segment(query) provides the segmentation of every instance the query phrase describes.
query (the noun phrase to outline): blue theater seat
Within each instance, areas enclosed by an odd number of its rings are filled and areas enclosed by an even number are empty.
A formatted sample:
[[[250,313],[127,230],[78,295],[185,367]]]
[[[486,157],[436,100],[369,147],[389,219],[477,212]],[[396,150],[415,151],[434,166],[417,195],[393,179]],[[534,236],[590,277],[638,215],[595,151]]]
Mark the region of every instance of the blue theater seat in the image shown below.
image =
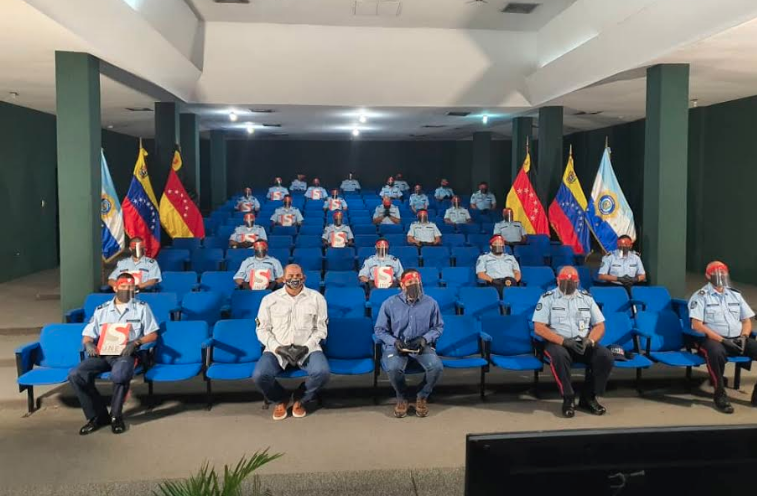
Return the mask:
[[[535,286],[512,286],[514,287],[505,288],[503,292],[503,305],[506,313],[510,315],[522,315],[530,320],[537,304],[540,298],[545,292],[543,288]]]
[[[476,286],[476,281],[475,272],[473,267],[445,267],[441,269],[441,282],[443,286],[457,289],[462,286]]]
[[[453,233],[447,234],[445,233],[442,237],[442,245],[450,247],[461,247],[465,245],[465,235],[461,234],[451,234]]]
[[[138,293],[135,298],[148,304],[157,322],[161,325],[171,320],[176,320],[175,317],[180,309],[180,302],[176,293]]]
[[[705,363],[704,359],[685,348],[683,339],[684,333],[679,317],[673,312],[668,310],[663,310],[658,312],[639,312],[636,316],[636,332],[640,335],[642,348],[646,350],[646,356],[656,362],[673,367],[686,367],[688,376],[692,367],[697,367]]]
[[[479,324],[473,317],[449,315],[444,317],[444,331],[436,344],[436,350],[445,368],[462,369],[480,369],[480,395],[483,400],[485,394],[485,375],[489,368],[489,363],[486,357],[484,341],[489,339],[487,335],[481,333]]]
[[[365,292],[362,288],[356,287],[328,287],[324,293],[327,304],[329,318],[361,318],[365,316],[365,309],[366,305]]]
[[[217,271],[221,270],[221,266],[224,259],[224,251],[221,249],[196,249],[191,254],[191,261],[190,265],[192,270],[198,273],[202,273],[208,271]]]
[[[462,267],[471,268],[475,267],[477,260],[481,253],[479,247],[472,247],[456,246],[451,249],[451,257],[455,259],[455,267]]]
[[[181,320],[196,321],[203,321],[212,327],[222,316],[222,311],[226,303],[226,297],[222,293],[212,292],[196,292],[186,294],[182,300],[180,310],[181,316]]]
[[[440,312],[444,315],[456,315],[457,288],[427,287],[424,283],[424,293],[435,300],[439,304]]]
[[[448,247],[444,246],[425,246],[421,248],[421,256],[423,260],[423,267],[434,267],[441,268],[450,266],[450,252]]]
[[[189,250],[179,249],[168,249],[170,250],[163,249],[158,253],[156,260],[162,272],[163,271],[170,271],[179,272],[184,271],[187,265],[190,261],[190,254]]]
[[[152,364],[144,376],[149,388],[149,394],[152,395],[154,382],[174,382],[188,380],[198,375],[203,371],[204,361],[204,351],[209,335],[209,329],[207,323],[200,321],[179,321],[175,322],[168,322],[164,331],[160,333],[155,347],[152,354]]]
[[[360,282],[358,278],[358,273],[355,271],[329,271],[325,273],[324,281],[324,285],[326,289],[334,287],[360,287]]]
[[[500,304],[499,295],[494,287],[460,287],[458,294],[458,305],[463,315],[479,318],[485,316],[500,315]]]
[[[600,341],[603,346],[617,345],[621,346],[627,353],[631,352],[633,355],[626,360],[615,360],[614,366],[619,369],[636,369],[637,390],[641,391],[641,378],[642,370],[652,367],[653,363],[649,358],[641,354],[639,349],[633,322],[629,316],[623,313],[613,313],[606,316],[605,325],[605,333]]]
[[[246,259],[250,257],[254,256],[255,252],[252,248],[245,249],[239,248],[234,249],[227,249],[226,254],[225,263],[226,271],[232,272],[236,272],[240,267],[242,262]]]
[[[200,248],[202,243],[202,238],[174,238],[171,245],[173,249],[185,249],[191,251],[195,250]]]
[[[326,249],[325,258],[325,269],[328,271],[349,271],[355,269],[355,253],[354,248],[350,247],[344,248],[330,248]]]
[[[521,266],[521,284],[531,287],[539,287],[544,289],[545,291],[556,286],[556,281],[554,271],[549,267],[541,267]]]
[[[188,272],[162,272],[162,280],[159,284],[159,288],[160,292],[168,292],[175,293],[181,301],[186,294],[199,289],[198,276],[196,272],[186,271]]]
[[[388,288],[386,289],[372,289],[369,296],[366,306],[371,313],[372,318],[375,323],[380,309],[384,301],[400,292],[399,288]]]
[[[215,271],[213,272],[206,272],[201,275],[200,286],[201,291],[213,291],[221,293],[228,300],[235,291],[237,286],[233,278],[235,272],[227,271]]]
[[[438,269],[434,267],[423,267],[411,266],[405,267],[403,263],[403,269],[413,268],[419,272],[424,288],[438,287],[440,282],[440,273]]]
[[[293,235],[282,235],[276,234],[268,237],[268,244],[269,248],[290,248],[294,245]]]
[[[257,318],[258,311],[263,298],[272,292],[269,290],[236,290],[231,296],[230,314],[232,319],[253,319]]]
[[[87,323],[93,315],[96,308],[114,298],[114,293],[90,293],[85,299],[84,305],[80,308],[70,310],[66,313],[65,318],[66,323],[78,323],[82,322]]]
[[[301,266],[303,270],[316,270],[321,271],[323,267],[323,256],[320,248],[295,248],[293,258],[293,262]]]
[[[254,319],[219,320],[213,328],[212,337],[208,344],[206,358],[207,368],[205,376],[207,391],[207,405],[209,410],[212,406],[212,380],[226,381],[251,379],[254,371],[255,366],[262,355],[262,347],[256,336],[256,325]]]
[[[328,335],[323,347],[332,373],[339,375],[358,375],[374,373],[375,369],[373,336],[373,326],[371,320],[365,317],[359,318],[335,318],[329,320],[328,329]]]
[[[529,318],[524,315],[486,316],[481,319],[482,332],[491,338],[488,353],[488,358],[491,364],[502,369],[520,372],[527,371],[533,371],[535,389],[538,385],[539,372],[543,370],[543,364],[535,355],[529,325]]]

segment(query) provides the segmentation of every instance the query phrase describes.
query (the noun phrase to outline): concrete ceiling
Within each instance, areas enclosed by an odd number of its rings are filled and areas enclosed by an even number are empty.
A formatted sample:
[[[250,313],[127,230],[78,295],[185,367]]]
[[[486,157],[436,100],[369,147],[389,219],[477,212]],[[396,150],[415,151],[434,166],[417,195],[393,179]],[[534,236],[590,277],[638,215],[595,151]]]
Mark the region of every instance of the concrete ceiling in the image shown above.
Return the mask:
[[[355,26],[458,29],[477,29],[519,31],[537,31],[577,0],[517,0],[521,3],[535,3],[539,5],[529,14],[506,13],[500,12],[510,0],[487,0],[483,1],[469,0],[253,0],[245,4],[218,3],[213,0],[187,0],[206,22],[276,23],[281,24],[302,24],[332,26]]]

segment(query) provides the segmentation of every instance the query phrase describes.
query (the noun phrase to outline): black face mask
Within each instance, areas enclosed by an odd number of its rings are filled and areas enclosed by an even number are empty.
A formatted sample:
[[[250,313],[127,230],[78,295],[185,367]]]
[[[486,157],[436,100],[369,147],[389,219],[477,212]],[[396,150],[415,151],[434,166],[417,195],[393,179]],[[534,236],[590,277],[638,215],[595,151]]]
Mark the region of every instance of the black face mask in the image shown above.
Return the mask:
[[[630,252],[631,248],[626,246],[623,246],[619,248],[619,249],[624,256],[628,254]]]
[[[301,288],[303,283],[303,279],[299,278],[290,278],[285,281],[286,285],[290,288],[295,290]]]
[[[500,255],[504,253],[504,247],[499,245],[493,245],[492,244],[491,249],[492,254],[496,255]]]
[[[267,249],[263,248],[259,248],[261,249],[256,249],[255,252],[256,257],[261,258],[265,258],[267,255]]]
[[[480,188],[479,192],[480,191],[483,194],[487,194],[488,190],[487,188]]]
[[[421,284],[412,284],[405,287],[406,296],[408,301],[412,302],[417,301],[422,293]]]
[[[559,290],[566,296],[572,295],[577,289],[578,284],[576,281],[568,280],[558,280],[558,286]]]
[[[116,299],[121,303],[127,303],[131,300],[132,296],[132,291],[128,289],[124,289],[126,290],[117,290],[116,293]]]

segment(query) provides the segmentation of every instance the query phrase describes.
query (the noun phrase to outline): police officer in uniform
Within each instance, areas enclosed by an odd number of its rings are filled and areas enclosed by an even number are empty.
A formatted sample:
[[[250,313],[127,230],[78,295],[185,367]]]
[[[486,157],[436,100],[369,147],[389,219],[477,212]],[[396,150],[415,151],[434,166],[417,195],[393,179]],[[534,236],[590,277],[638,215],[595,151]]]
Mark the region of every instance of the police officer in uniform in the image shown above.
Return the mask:
[[[411,224],[408,231],[407,238],[408,244],[414,245],[419,247],[424,246],[432,246],[441,244],[441,233],[436,224],[428,221],[428,212],[424,209],[418,210],[418,221]]]
[[[596,303],[589,293],[578,289],[579,279],[577,271],[573,267],[565,266],[558,275],[558,287],[542,295],[533,314],[534,329],[536,334],[544,340],[544,353],[547,358],[563,399],[562,412],[567,419],[575,416],[574,392],[571,382],[571,365],[575,362],[586,364],[586,377],[579,403],[580,407],[595,415],[603,415],[607,410],[597,402],[597,395],[603,394],[614,363],[613,354],[605,347],[598,344],[604,333],[604,318]]]
[[[347,202],[339,194],[339,190],[333,189],[331,192],[331,196],[324,201],[323,208],[324,211],[328,210],[332,211],[341,210],[347,210],[348,206]]]
[[[398,207],[392,204],[390,197],[383,197],[382,204],[377,206],[374,212],[373,219],[374,224],[400,224],[400,213]]]
[[[434,197],[440,202],[452,198],[454,195],[453,189],[449,187],[449,183],[446,179],[442,178],[440,182],[440,187],[437,188],[434,193]]]
[[[135,367],[135,356],[141,345],[156,341],[159,327],[150,308],[146,303],[133,299],[135,289],[133,276],[127,272],[118,276],[115,288],[116,295],[111,301],[97,307],[91,319],[84,329],[82,343],[88,357],[69,372],[68,379],[79,400],[88,422],[79,431],[80,435],[87,435],[110,423],[113,434],[120,434],[126,431],[122,416],[123,404],[126,398]],[[99,356],[98,343],[103,324],[126,324],[130,326],[127,344],[119,356]],[[95,380],[99,374],[108,371],[112,374],[110,379],[113,384],[110,415],[95,385]]]
[[[282,180],[280,177],[276,177],[274,181],[274,185],[270,187],[267,193],[266,197],[270,200],[282,199],[289,194],[289,190],[282,185]]]
[[[403,271],[403,267],[399,259],[388,253],[389,247],[389,242],[382,238],[377,241],[375,246],[376,250],[376,254],[369,257],[365,260],[361,269],[358,275],[361,282],[368,284],[372,287],[376,287],[376,281],[374,280],[376,268],[389,267],[392,269],[393,279],[392,287],[396,286]]]
[[[734,410],[728,399],[725,389],[723,375],[728,356],[746,356],[753,360],[757,360],[757,341],[749,339],[752,329],[751,319],[756,315],[745,301],[740,292],[730,287],[729,272],[728,267],[720,261],[714,261],[707,265],[705,273],[708,283],[690,298],[688,305],[692,329],[706,335],[705,339],[696,344],[700,353],[705,358],[708,370],[715,389],[714,400],[717,409],[730,415]],[[757,383],[752,393],[751,402],[753,406],[757,406]]]
[[[301,174],[297,174],[297,178],[291,182],[289,189],[292,192],[302,192],[306,191],[307,187],[305,180],[305,175]]]
[[[423,193],[420,185],[415,185],[413,193],[409,196],[409,205],[412,211],[417,214],[418,210],[423,209],[427,209],[429,205],[429,200],[426,194]]]
[[[285,267],[285,287],[263,297],[256,321],[257,338],[264,346],[264,351],[254,370],[253,381],[268,401],[275,404],[273,420],[282,420],[287,417],[290,397],[275,378],[285,369],[301,369],[307,371],[308,378],[293,394],[292,415],[296,418],[306,417],[308,403],[315,399],[318,392],[330,379],[330,368],[320,344],[327,336],[327,307],[325,299],[319,292],[305,287],[305,276],[300,266],[292,264]]]
[[[244,195],[237,201],[236,209],[241,212],[248,212],[253,211],[258,212],[261,207],[260,203],[256,197],[252,195],[252,190],[248,186],[244,191]]]
[[[470,213],[466,208],[462,207],[459,196],[452,196],[452,206],[445,211],[444,220],[446,224],[456,225],[457,224],[469,224],[473,222]]]
[[[400,418],[406,417],[409,408],[405,378],[405,370],[410,358],[424,369],[424,377],[419,385],[416,397],[415,412],[417,417],[426,417],[429,412],[427,400],[442,374],[443,368],[441,361],[437,355],[434,346],[444,330],[444,324],[438,304],[434,299],[424,293],[420,274],[414,269],[408,269],[401,276],[401,293],[386,300],[380,308],[375,326],[375,335],[383,343],[382,364],[396,393],[395,417]]]
[[[495,224],[493,230],[493,234],[502,236],[506,243],[511,245],[526,242],[526,232],[521,222],[513,220],[513,211],[509,208],[505,208],[503,211],[503,220]]]
[[[126,258],[119,260],[115,268],[109,276],[108,285],[115,290],[118,276],[124,273],[139,274],[139,276],[135,277],[137,289],[144,290],[149,289],[162,281],[161,271],[159,265],[155,260],[144,255],[144,243],[141,237],[135,237],[130,240],[129,245],[130,256]]]
[[[477,277],[497,289],[501,298],[504,287],[516,285],[521,281],[521,274],[519,265],[514,256],[505,253],[505,242],[502,236],[496,235],[490,239],[490,252],[479,256],[476,263],[476,269]]]
[[[343,224],[343,212],[338,210],[333,213],[333,224],[327,226],[324,230],[322,237],[322,239],[324,246],[333,246],[332,238],[337,233],[345,233],[346,239],[345,247],[348,246],[353,246],[354,242],[354,237],[350,227]]]
[[[229,238],[229,244],[230,248],[249,248],[252,246],[253,242],[259,239],[267,240],[267,235],[263,227],[255,224],[255,214],[251,212],[244,214],[244,224],[236,227],[234,231]]]
[[[641,259],[638,254],[632,250],[633,240],[627,235],[623,235],[618,238],[617,245],[618,249],[607,254],[603,258],[598,274],[598,280],[629,286],[646,280],[645,270]]]
[[[290,195],[286,195],[284,198],[283,206],[276,209],[270,218],[272,225],[282,225],[284,215],[293,215],[293,225],[301,225],[304,219],[299,209],[295,207],[292,207],[292,200]]]
[[[312,186],[307,189],[304,196],[311,200],[321,200],[327,198],[328,196],[326,189],[321,186],[319,178],[313,178]]]
[[[353,174],[354,173],[350,172],[347,179],[343,180],[341,184],[340,189],[345,192],[353,192],[360,191],[361,187],[359,181],[355,179]]]
[[[379,193],[379,196],[384,197],[388,197],[392,199],[398,199],[402,198],[403,194],[402,192],[396,185],[393,177],[390,176],[387,180],[386,185],[382,187]]]
[[[482,181],[479,185],[478,191],[471,196],[470,204],[470,208],[481,211],[493,210],[496,206],[496,199],[494,195],[488,191],[488,184]]]
[[[255,252],[254,256],[246,258],[241,264],[240,267],[234,276],[234,281],[238,286],[243,288],[246,282],[249,288],[251,270],[269,270],[270,281],[267,289],[274,289],[278,283],[282,283],[284,274],[283,268],[279,260],[268,255],[268,245],[266,240],[258,240],[252,244]]]
[[[409,191],[410,187],[408,183],[404,179],[402,174],[398,172],[395,176],[395,184],[400,190],[403,194],[408,191]]]

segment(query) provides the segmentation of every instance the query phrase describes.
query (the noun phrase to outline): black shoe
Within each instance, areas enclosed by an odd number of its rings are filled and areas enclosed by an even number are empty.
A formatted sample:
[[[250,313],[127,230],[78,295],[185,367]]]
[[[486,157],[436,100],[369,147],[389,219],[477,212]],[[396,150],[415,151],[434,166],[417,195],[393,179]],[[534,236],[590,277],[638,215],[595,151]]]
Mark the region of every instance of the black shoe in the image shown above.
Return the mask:
[[[120,434],[124,432],[125,432],[126,428],[124,423],[122,417],[113,417],[112,419],[111,428],[113,433],[116,434]]]
[[[730,403],[726,394],[724,393],[722,394],[717,394],[714,399],[715,404],[717,409],[726,414],[730,414],[734,413],[734,408]]]
[[[97,430],[102,427],[111,423],[110,418],[106,415],[91,419],[80,429],[79,434],[83,436],[91,433]]]
[[[574,396],[563,397],[562,413],[564,417],[569,418],[573,418],[575,415],[575,411]]]
[[[591,414],[600,416],[606,414],[606,408],[598,403],[595,396],[586,398],[582,397],[579,402],[579,407],[586,410]]]

